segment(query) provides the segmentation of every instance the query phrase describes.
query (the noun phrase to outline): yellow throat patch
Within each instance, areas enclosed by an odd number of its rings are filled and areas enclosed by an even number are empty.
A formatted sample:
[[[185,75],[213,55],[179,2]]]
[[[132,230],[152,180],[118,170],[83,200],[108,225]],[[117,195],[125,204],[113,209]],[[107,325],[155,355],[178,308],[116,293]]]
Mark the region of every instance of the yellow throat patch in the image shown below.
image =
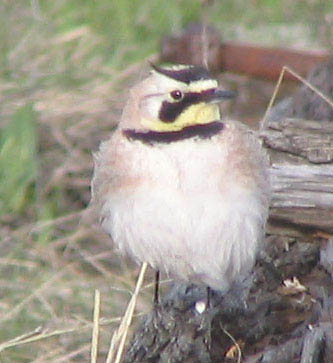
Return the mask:
[[[168,123],[158,120],[149,120],[145,118],[141,119],[141,124],[148,129],[154,131],[166,132],[169,131],[178,131],[188,126],[196,125],[201,124],[206,124],[220,119],[220,113],[218,104],[214,103],[209,103],[201,102],[203,103],[194,104],[185,109],[176,119],[173,123]]]

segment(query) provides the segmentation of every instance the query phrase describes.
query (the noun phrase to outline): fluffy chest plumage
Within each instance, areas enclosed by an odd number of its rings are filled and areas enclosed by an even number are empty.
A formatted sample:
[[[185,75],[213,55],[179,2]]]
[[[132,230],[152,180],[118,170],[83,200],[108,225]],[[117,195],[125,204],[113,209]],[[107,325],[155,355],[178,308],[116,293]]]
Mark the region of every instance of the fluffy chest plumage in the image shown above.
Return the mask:
[[[221,177],[225,170],[223,168],[224,152],[220,145],[213,140],[199,140],[192,139],[174,143],[158,145],[139,145],[139,142],[132,144],[134,157],[130,172],[142,178],[142,188],[146,185],[151,189],[155,187],[181,194],[183,197],[188,196],[192,198],[201,193],[216,192],[220,185]]]
[[[112,236],[119,249],[139,262],[146,261],[156,269],[160,269],[186,280],[203,283],[217,289],[226,289],[230,282],[243,275],[245,271],[252,267],[257,245],[260,241],[265,217],[260,206],[260,196],[239,184],[225,163],[227,151],[212,139],[208,141],[197,141],[192,139],[172,144],[157,146],[142,145],[138,142],[129,143],[120,151],[131,156],[130,163],[121,172],[125,185],[108,194],[107,202],[103,206],[105,218],[102,225]],[[139,181],[128,188],[125,182],[127,177]]]

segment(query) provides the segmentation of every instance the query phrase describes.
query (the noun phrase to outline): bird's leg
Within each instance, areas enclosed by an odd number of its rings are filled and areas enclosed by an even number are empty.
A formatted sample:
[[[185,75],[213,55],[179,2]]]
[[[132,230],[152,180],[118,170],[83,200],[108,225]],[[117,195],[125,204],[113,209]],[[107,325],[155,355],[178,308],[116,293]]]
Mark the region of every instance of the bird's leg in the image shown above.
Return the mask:
[[[159,302],[159,283],[160,273],[158,269],[155,274],[155,283],[154,300],[154,305],[157,306]]]
[[[207,287],[207,309],[210,309],[211,307],[211,288],[209,287]]]

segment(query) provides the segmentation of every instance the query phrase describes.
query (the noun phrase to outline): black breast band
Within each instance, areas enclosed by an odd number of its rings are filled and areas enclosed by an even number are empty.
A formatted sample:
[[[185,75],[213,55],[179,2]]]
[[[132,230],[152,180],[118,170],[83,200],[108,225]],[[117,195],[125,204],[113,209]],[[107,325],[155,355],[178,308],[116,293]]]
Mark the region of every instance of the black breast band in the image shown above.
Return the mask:
[[[123,134],[130,140],[138,140],[142,142],[147,144],[162,143],[169,143],[197,137],[197,138],[206,139],[211,137],[219,133],[223,129],[224,125],[221,121],[215,121],[205,124],[201,124],[188,126],[178,131],[164,131],[160,132],[156,131],[138,131],[131,129],[127,129],[123,130]]]

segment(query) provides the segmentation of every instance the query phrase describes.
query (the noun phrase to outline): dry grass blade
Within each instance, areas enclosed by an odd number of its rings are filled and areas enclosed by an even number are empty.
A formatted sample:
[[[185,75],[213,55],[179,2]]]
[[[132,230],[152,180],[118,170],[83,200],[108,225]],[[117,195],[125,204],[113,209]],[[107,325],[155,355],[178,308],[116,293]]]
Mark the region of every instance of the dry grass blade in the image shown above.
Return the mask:
[[[89,350],[90,344],[85,344],[87,345],[82,346],[67,354],[62,356],[57,359],[51,361],[54,363],[70,362],[71,361],[70,359],[74,358],[79,355]]]
[[[279,76],[279,78],[274,89],[274,91],[268,105],[266,110],[262,121],[260,124],[260,128],[263,129],[265,125],[267,118],[268,115],[275,101],[277,95],[280,88],[281,83],[283,79],[285,71],[286,70],[285,67],[283,67]]]
[[[314,86],[309,82],[305,79],[299,75],[294,71],[288,67],[286,66],[282,67],[296,78],[303,83],[313,91],[316,93],[326,102],[333,108],[333,100],[328,97],[324,94],[316,87]]]
[[[69,264],[61,270],[50,279],[48,280],[44,283],[31,294],[29,295],[25,298],[18,304],[14,307],[6,314],[0,318],[0,324],[3,323],[8,320],[11,319],[19,313],[26,304],[36,297],[36,295],[54,283],[54,281],[60,278],[68,269],[73,264]]]
[[[42,221],[25,226],[30,229],[31,229],[30,233],[33,232],[39,232],[48,227],[59,225],[72,220],[79,217],[83,214],[84,211],[80,210],[81,211],[76,211],[72,213],[59,217],[48,220]]]
[[[97,361],[98,349],[99,326],[100,308],[100,292],[99,290],[95,290],[94,308],[93,323],[92,341],[91,356],[91,363],[95,363]]]
[[[129,303],[121,323],[119,327],[113,336],[111,342],[107,358],[106,363],[110,363],[113,362],[118,363],[120,362],[126,339],[128,332],[129,327],[131,323],[136,303],[139,292],[143,282],[144,276],[147,268],[147,264],[145,261],[142,265],[136,286],[134,293]]]
[[[11,265],[23,267],[30,269],[39,267],[38,266],[37,262],[29,261],[22,260],[10,258],[0,258],[0,265],[7,265],[5,266]]]
[[[328,97],[320,91],[317,87],[313,86],[313,85],[290,68],[287,66],[283,66],[277,83],[267,108],[265,114],[261,123],[261,128],[263,128],[266,122],[267,118],[268,115],[275,101],[277,95],[280,88],[281,83],[283,79],[284,75],[286,71],[293,75],[294,77],[304,84],[314,92],[326,102],[333,108],[333,100]]]
[[[205,68],[209,69],[209,43],[207,31],[207,27],[209,23],[209,19],[208,8],[211,4],[208,3],[210,2],[202,1],[203,27],[202,25],[201,42],[202,60],[202,64]]]
[[[84,212],[84,210],[79,210],[60,217],[55,218],[47,220],[40,221],[27,224],[22,227],[17,229],[18,230],[13,233],[13,235],[23,235],[40,232],[49,227],[53,227],[61,225],[67,222],[70,222],[77,218],[81,217],[81,216]]]
[[[236,348],[238,352],[237,363],[240,363],[242,358],[242,353],[241,349],[239,345],[233,336],[225,329],[224,329],[222,325],[220,323],[220,326],[222,330],[231,340]]]
[[[57,355],[62,354],[60,353],[64,350],[63,349],[62,347],[58,347],[55,349],[51,349],[51,350],[46,352],[46,354],[41,355],[36,359],[31,362],[32,363],[44,363],[50,361],[50,359],[55,357]]]
[[[0,352],[1,352],[8,348],[16,346],[30,343],[41,340],[42,339],[53,337],[55,336],[73,332],[79,330],[86,328],[84,327],[79,327],[75,328],[72,328],[60,330],[55,330],[51,332],[40,332],[40,328],[38,328],[32,332],[27,333],[23,335],[17,337],[9,341],[5,342],[0,345]]]
[[[88,324],[72,327],[74,328],[61,329],[50,331],[44,330],[46,331],[41,331],[41,328],[39,327],[32,331],[19,336],[0,344],[0,353],[6,349],[17,346],[32,343],[44,339],[75,332],[80,331],[91,328],[91,323],[86,323]],[[104,320],[100,325],[106,325],[114,323],[121,321],[121,318],[115,317],[117,318],[108,319]]]
[[[16,344],[21,342],[22,341],[30,340],[33,337],[40,334],[41,328],[39,327],[37,328],[31,332],[29,332],[14,338],[9,341],[6,342],[1,344],[0,347],[0,352],[7,348],[7,347],[16,345]]]

